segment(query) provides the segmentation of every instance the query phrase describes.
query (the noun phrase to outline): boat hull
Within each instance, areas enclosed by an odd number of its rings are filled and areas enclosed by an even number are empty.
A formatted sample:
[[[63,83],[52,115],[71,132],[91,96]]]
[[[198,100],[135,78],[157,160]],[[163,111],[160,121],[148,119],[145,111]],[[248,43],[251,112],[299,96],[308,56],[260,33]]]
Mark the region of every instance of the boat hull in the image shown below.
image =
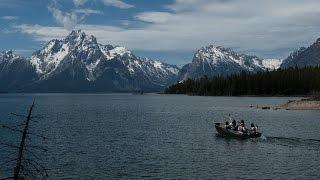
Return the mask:
[[[256,138],[261,137],[262,134],[259,132],[253,134],[243,133],[239,133],[238,131],[230,130],[232,129],[227,129],[225,128],[223,123],[215,123],[215,127],[219,135],[223,137],[227,137],[234,138],[243,139]]]

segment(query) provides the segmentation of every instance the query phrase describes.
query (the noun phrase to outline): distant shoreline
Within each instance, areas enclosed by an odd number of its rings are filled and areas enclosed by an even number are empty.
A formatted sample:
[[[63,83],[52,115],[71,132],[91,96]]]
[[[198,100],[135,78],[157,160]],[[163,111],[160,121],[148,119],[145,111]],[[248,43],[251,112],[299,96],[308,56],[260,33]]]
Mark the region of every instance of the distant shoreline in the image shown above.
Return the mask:
[[[320,110],[320,99],[319,97],[317,98],[307,98],[296,100],[290,100],[284,104],[274,106],[273,109],[278,109],[295,110]]]
[[[302,95],[279,95],[281,94],[277,95],[234,95],[230,96],[228,95],[201,95],[193,94],[195,95],[191,94],[179,94],[163,93],[158,93],[156,94],[169,95],[179,95],[190,96],[207,97],[293,97],[306,98],[310,98],[314,96],[310,95],[304,95],[306,94]]]
[[[144,94],[150,94],[169,95],[174,95],[189,96],[208,97],[271,97],[269,98],[276,97],[294,97],[305,98],[309,98],[314,97],[311,95],[235,95],[231,96],[225,95],[219,95],[214,96],[210,95],[210,96],[201,95],[181,94],[167,94],[163,92],[155,91],[145,91]],[[0,94],[131,94],[129,93],[134,94],[134,92],[130,91],[118,91],[94,92],[80,92],[82,91],[76,92],[1,92],[0,90]]]

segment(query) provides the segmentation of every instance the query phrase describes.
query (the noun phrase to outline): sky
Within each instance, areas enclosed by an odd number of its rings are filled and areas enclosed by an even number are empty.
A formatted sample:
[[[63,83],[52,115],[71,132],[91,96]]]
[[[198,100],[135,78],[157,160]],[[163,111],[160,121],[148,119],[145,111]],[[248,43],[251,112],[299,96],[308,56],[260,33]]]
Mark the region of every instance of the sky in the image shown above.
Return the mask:
[[[52,39],[62,39],[74,29],[80,29],[88,34],[96,36],[99,43],[124,46],[133,51],[134,54],[159,60],[180,66],[191,61],[196,50],[209,44],[231,48],[238,52],[245,53],[263,58],[285,58],[294,50],[302,46],[308,46],[320,37],[320,0],[314,0],[0,0],[0,51],[7,50],[13,50],[18,54],[28,57],[35,51],[41,49],[46,42]]]

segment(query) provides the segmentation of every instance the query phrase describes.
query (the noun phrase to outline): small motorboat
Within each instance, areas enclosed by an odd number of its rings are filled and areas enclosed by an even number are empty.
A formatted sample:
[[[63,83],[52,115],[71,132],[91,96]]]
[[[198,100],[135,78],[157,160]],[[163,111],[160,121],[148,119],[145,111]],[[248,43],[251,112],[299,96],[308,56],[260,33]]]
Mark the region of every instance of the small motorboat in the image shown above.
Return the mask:
[[[225,123],[215,123],[215,127],[219,135],[223,137],[227,137],[243,139],[256,138],[261,137],[262,133],[258,132],[254,133],[241,133],[237,131],[233,131],[235,130],[225,128]]]

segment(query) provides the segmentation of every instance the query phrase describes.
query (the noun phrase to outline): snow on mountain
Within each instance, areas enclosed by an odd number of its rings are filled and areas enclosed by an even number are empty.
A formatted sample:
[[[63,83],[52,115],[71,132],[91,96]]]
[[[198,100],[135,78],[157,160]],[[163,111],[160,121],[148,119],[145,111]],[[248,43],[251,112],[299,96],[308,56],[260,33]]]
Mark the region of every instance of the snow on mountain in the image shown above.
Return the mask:
[[[61,40],[52,40],[41,50],[33,54],[30,61],[35,67],[38,74],[47,77],[56,70],[62,61],[66,59],[79,60],[84,63],[89,73],[87,80],[93,81],[97,78],[93,75],[96,68],[101,61],[120,59],[125,56],[131,61],[126,65],[130,73],[134,73],[137,68],[150,68],[149,66],[145,66],[145,64],[156,64],[156,66],[152,65],[151,69],[161,72],[165,72],[168,74],[169,70],[172,74],[176,74],[178,70],[175,66],[164,65],[163,63],[146,59],[143,59],[133,56],[131,52],[124,47],[98,44],[95,37],[86,35],[85,33],[80,30],[76,31],[72,31],[65,39]]]
[[[59,40],[55,39],[50,41],[40,50],[35,52],[30,58],[26,59],[16,55],[10,51],[0,52],[0,77],[1,81],[0,85],[9,89],[13,89],[18,87],[28,91],[37,92],[89,92],[122,91],[130,91],[139,89],[152,91],[156,90],[160,90],[178,80],[183,80],[187,78],[199,78],[205,76],[211,77],[216,76],[226,76],[244,71],[253,72],[278,69],[280,66],[284,67],[296,65],[320,64],[319,56],[320,43],[320,39],[308,48],[302,48],[290,55],[287,59],[283,61],[279,59],[262,59],[254,56],[238,53],[228,48],[210,45],[197,50],[193,57],[192,62],[187,64],[180,69],[176,66],[150,59],[136,56],[129,50],[124,47],[118,46],[100,44],[94,36],[86,34],[80,30],[70,32],[66,38]]]
[[[275,70],[279,68],[283,61],[284,60],[278,59],[263,59],[262,62],[263,67],[266,69],[271,70]]]
[[[118,46],[99,44],[94,36],[86,34],[80,30],[73,31],[65,38],[61,40],[51,40],[40,50],[36,52],[31,56],[30,61],[39,76],[39,81],[44,81],[52,79],[56,79],[61,76],[65,78],[83,80],[90,82],[102,83],[102,79],[107,79],[116,86],[122,89],[131,88],[140,88],[132,86],[142,86],[146,88],[150,87],[155,88],[164,87],[175,80],[179,70],[176,66],[149,59],[136,56],[130,51],[124,47]],[[127,88],[124,82],[129,84]]]
[[[0,52],[0,63],[5,62],[5,61],[11,63],[15,60],[18,59],[22,58],[21,57],[13,53],[13,51],[9,50],[10,51],[6,51]]]
[[[263,68],[261,65],[261,59],[255,56],[251,56],[237,53],[228,48],[225,48],[220,46],[214,47],[213,45],[209,45],[211,46],[204,47],[197,51],[195,55],[194,56],[194,61],[205,61],[214,66],[220,63],[234,63],[249,71],[253,71],[258,68]]]
[[[296,67],[315,66],[319,66],[320,64],[320,38],[310,46],[306,48],[304,47],[302,47],[297,50],[293,52],[285,59],[281,65],[281,68]]]
[[[35,72],[35,70],[29,61],[22,57],[14,54],[12,51],[3,51],[5,52],[0,52],[0,91],[18,91],[22,89],[23,89],[24,85],[30,83],[36,79],[37,79],[37,75]]]
[[[97,42],[94,36],[88,36],[84,33],[79,30],[77,31],[72,31],[65,39],[61,40],[53,40],[49,41],[45,47],[41,50],[34,53],[31,58],[30,61],[36,68],[38,74],[48,77],[51,73],[55,71],[62,61],[66,59],[66,58],[77,59],[83,62],[87,66],[90,71],[96,63],[96,62],[100,60],[99,57],[95,57],[95,54],[101,53]]]
[[[210,77],[211,76],[225,76],[238,73],[242,71],[247,71],[252,72],[263,71],[269,68],[265,66],[276,62],[269,62],[269,60],[263,60],[255,56],[251,56],[237,53],[228,48],[226,48],[219,46],[216,47],[211,45],[204,47],[200,48],[194,55],[192,62],[184,66],[181,70],[179,74],[180,79],[193,78],[199,78],[205,75]]]
[[[48,74],[52,72],[57,68],[60,63],[69,52],[69,47],[67,44],[63,44],[60,40],[51,40],[42,50],[38,51],[31,56],[30,62],[35,66],[36,70],[37,73],[41,75],[46,74]]]
[[[105,56],[108,60],[113,59],[117,56],[122,56],[126,54],[130,56],[131,55],[131,51],[128,50],[124,47],[108,45],[103,45],[99,44],[100,49]]]

